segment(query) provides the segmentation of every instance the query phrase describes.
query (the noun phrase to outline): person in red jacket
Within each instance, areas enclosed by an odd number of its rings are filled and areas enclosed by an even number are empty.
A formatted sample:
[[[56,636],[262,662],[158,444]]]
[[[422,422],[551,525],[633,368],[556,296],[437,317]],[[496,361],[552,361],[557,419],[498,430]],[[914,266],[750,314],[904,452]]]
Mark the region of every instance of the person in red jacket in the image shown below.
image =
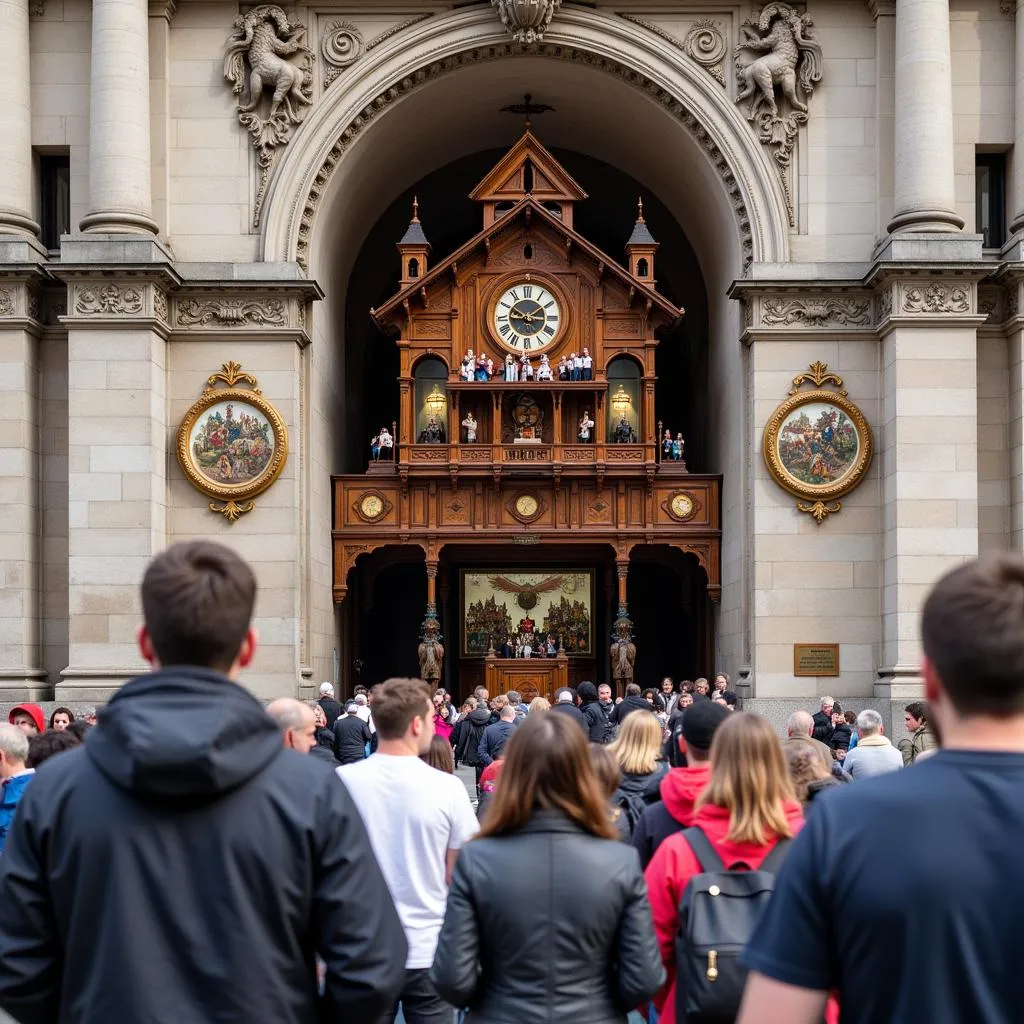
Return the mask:
[[[739,861],[755,871],[781,837],[790,838],[803,826],[803,811],[794,796],[779,740],[768,721],[751,713],[731,715],[715,732],[710,753],[710,782],[697,802],[693,825],[702,829],[728,869]],[[675,834],[660,844],[645,873],[661,957],[667,973],[665,985],[654,998],[661,1024],[676,1024],[675,943],[679,927],[679,902],[690,878],[702,871],[684,836]]]

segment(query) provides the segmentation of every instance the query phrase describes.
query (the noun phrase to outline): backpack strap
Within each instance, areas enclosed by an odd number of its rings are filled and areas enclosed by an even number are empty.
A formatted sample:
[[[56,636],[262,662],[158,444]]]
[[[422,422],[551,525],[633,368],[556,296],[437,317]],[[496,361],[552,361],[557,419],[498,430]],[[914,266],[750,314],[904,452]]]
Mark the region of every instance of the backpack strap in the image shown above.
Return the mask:
[[[780,839],[761,864],[758,870],[773,874],[777,874],[787,854],[791,839]]]
[[[681,831],[697,860],[702,872],[722,872],[726,870],[720,857],[703,830],[698,826],[692,826]]]

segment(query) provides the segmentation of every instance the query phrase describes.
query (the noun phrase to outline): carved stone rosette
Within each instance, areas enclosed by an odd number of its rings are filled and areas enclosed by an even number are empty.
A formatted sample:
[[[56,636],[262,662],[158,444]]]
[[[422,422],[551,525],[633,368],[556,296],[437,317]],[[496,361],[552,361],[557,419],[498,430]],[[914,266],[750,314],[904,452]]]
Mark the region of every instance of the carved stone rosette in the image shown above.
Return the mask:
[[[702,67],[724,87],[726,83],[724,68],[725,59],[728,53],[728,45],[722,24],[709,19],[700,19],[692,25],[683,43],[683,50],[691,59]]]
[[[511,34],[514,41],[522,45],[529,46],[541,41],[544,33],[562,0],[491,0],[491,4],[498,12],[504,27]]]
[[[301,123],[312,101],[312,66],[315,56],[303,42],[307,28],[301,24],[291,25],[283,9],[275,5],[261,5],[239,15],[234,21],[234,30],[227,43],[223,72],[237,98],[239,122],[250,133],[259,171],[253,214],[253,227],[258,227],[270,172],[279,149],[288,143],[296,126]]]

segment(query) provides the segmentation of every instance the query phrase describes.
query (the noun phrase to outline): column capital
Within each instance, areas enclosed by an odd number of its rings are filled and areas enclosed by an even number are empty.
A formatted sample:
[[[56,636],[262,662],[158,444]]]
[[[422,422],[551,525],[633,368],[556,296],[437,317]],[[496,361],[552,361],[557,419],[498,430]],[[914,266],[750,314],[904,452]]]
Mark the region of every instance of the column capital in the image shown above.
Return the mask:
[[[895,17],[896,11],[896,0],[866,0],[868,9],[875,21],[882,17]]]

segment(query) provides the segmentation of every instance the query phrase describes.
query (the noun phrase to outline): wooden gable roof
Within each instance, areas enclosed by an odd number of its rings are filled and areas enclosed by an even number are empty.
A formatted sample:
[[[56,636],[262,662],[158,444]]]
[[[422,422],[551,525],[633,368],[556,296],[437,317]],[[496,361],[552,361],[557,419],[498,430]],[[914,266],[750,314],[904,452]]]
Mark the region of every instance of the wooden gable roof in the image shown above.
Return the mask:
[[[548,211],[532,196],[527,196],[491,226],[483,230],[413,283],[402,289],[379,308],[370,312],[376,323],[383,328],[391,322],[395,313],[418,295],[425,297],[427,289],[446,273],[452,273],[460,260],[464,260],[478,248],[520,222],[528,223],[534,217],[551,227],[576,249],[586,254],[607,272],[621,281],[629,290],[630,297],[640,297],[659,311],[672,323],[685,313],[681,307],[675,307],[652,287],[635,278],[615,260],[608,256]]]
[[[586,193],[528,128],[517,142],[484,178],[470,194],[469,198],[481,202],[516,201],[528,193],[543,201],[578,201],[587,199]],[[524,169],[529,160],[533,175],[532,187],[528,190],[524,187]]]

